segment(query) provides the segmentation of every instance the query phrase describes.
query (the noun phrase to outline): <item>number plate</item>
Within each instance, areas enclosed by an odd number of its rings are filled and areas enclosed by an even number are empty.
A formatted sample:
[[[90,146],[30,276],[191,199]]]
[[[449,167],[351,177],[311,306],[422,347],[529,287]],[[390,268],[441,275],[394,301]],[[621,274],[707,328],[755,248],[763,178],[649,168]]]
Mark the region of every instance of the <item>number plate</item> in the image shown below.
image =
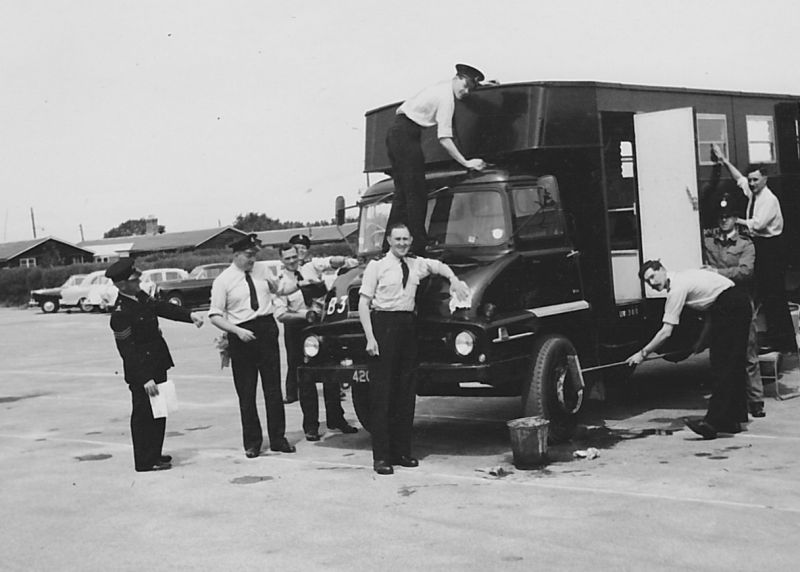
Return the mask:
[[[352,379],[351,377],[353,383],[369,383],[369,371],[365,369],[357,369],[353,371]]]

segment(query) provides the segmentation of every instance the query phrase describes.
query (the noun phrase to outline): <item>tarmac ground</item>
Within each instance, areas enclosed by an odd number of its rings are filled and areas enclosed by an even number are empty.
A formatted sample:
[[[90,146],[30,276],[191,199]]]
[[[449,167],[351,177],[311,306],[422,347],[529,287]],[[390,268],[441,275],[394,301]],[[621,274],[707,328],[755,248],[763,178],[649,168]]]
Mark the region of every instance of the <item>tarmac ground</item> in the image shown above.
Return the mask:
[[[746,432],[706,442],[682,426],[682,417],[704,414],[706,403],[707,353],[680,363],[646,362],[614,398],[587,404],[582,430],[571,443],[550,448],[550,464],[524,472],[513,467],[506,420],[519,416],[518,398],[418,397],[414,449],[422,464],[416,469],[397,468],[394,476],[378,476],[372,471],[369,435],[362,429],[355,435],[327,432],[319,443],[304,441],[299,404],[286,405],[288,439],[297,446],[297,454],[267,453],[247,460],[241,448],[238,407],[229,369],[221,370],[213,339],[219,333],[210,323],[201,328],[160,320],[177,366],[170,373],[177,386],[180,408],[168,418],[165,451],[175,457],[171,471],[134,473],[129,429],[130,399],[106,314],[43,314],[37,309],[0,309],[0,512],[0,570],[637,570],[796,570],[800,552],[800,461],[800,399],[766,399],[767,417],[751,421]],[[796,392],[800,384],[797,358],[787,358],[779,382],[782,393]],[[593,447],[600,453],[595,459],[575,458],[573,452]],[[349,421],[356,423],[349,394],[344,404]]]

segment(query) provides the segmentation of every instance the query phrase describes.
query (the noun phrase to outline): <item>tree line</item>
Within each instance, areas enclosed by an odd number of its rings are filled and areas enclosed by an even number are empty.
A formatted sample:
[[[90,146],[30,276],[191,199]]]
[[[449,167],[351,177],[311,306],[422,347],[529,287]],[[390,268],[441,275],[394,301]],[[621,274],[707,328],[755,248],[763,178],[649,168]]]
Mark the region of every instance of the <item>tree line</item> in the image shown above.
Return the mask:
[[[335,219],[312,221],[314,222],[284,221],[270,217],[264,213],[249,212],[239,214],[231,226],[245,232],[253,232],[294,228],[325,226],[335,224]],[[146,218],[130,219],[105,232],[103,238],[109,238],[142,235],[146,233]],[[163,234],[166,230],[164,225],[158,225],[158,234]],[[355,222],[357,218],[348,218],[346,222]]]

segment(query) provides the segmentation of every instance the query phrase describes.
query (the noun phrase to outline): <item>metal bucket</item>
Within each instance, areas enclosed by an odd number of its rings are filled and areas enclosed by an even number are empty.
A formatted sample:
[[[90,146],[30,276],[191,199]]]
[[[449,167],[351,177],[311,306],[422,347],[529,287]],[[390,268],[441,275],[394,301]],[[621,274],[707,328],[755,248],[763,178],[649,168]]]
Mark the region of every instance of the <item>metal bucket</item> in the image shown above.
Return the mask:
[[[549,423],[547,419],[539,417],[525,417],[512,420],[507,422],[511,440],[514,466],[521,470],[540,467],[547,462],[547,444]]]

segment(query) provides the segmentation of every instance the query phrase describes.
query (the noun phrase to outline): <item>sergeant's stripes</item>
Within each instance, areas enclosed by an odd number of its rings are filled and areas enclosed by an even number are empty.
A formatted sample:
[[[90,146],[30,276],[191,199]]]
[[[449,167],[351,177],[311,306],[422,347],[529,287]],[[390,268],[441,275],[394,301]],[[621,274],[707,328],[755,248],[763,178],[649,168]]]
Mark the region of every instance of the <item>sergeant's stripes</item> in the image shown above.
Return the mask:
[[[129,338],[132,334],[132,327],[128,327],[123,330],[119,331],[114,331],[114,333],[115,339],[119,340],[123,340]]]

